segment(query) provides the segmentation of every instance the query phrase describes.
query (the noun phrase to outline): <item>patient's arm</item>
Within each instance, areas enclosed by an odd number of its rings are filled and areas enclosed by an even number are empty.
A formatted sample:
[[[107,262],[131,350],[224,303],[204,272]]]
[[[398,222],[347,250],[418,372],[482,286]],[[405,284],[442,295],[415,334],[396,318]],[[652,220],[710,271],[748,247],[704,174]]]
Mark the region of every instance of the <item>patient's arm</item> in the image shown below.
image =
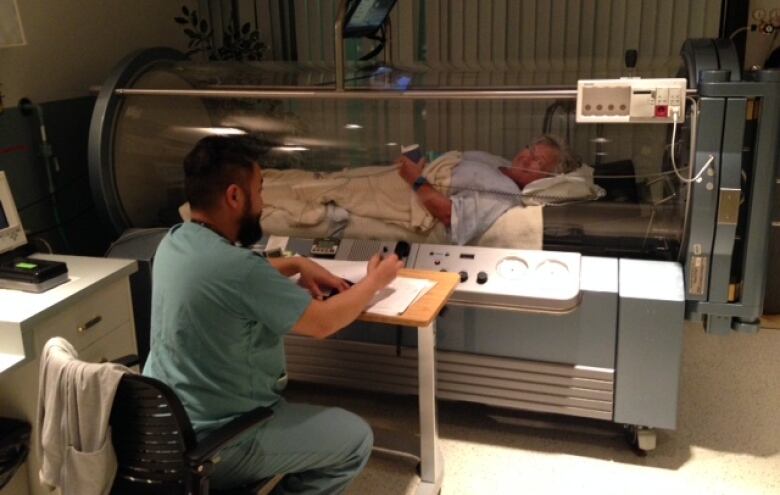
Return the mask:
[[[426,183],[417,189],[416,193],[423,206],[438,220],[448,228],[451,223],[451,213],[452,203],[448,197],[435,189],[432,185]],[[405,156],[401,156],[398,171],[400,176],[412,187],[414,183],[421,175],[423,160],[416,164],[410,160]]]
[[[451,225],[451,213],[452,203],[449,198],[435,189],[429,184],[425,184],[419,188],[416,194],[426,209],[445,226],[448,227]]]

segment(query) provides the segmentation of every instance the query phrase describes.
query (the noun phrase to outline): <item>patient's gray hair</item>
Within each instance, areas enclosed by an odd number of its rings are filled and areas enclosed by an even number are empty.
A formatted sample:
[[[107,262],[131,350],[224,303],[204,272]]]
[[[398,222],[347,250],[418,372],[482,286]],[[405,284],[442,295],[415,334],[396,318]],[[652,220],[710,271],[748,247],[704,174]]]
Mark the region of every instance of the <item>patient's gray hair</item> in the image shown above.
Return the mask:
[[[564,174],[572,172],[581,166],[581,160],[575,155],[574,155],[565,141],[553,135],[545,134],[534,139],[530,146],[542,144],[557,150],[559,152],[560,160],[556,168],[556,172]]]

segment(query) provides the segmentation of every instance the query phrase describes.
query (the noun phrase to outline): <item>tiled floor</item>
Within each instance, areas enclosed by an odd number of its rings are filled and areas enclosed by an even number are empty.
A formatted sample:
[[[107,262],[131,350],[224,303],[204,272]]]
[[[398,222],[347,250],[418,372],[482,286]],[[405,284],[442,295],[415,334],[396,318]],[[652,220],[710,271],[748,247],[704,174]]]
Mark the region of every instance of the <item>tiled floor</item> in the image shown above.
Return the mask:
[[[529,414],[460,403],[439,403],[439,425],[446,468],[442,494],[646,494],[780,494],[780,330],[765,330],[756,335],[707,336],[698,327],[686,328],[677,431],[659,431],[657,449],[646,457],[639,457],[627,447],[619,427],[609,423]],[[372,425],[415,431],[417,427],[416,398],[369,394],[317,387],[294,385],[288,399],[338,405],[363,415]],[[375,453],[366,469],[350,488],[348,494],[412,494],[419,480],[413,472],[417,461]]]

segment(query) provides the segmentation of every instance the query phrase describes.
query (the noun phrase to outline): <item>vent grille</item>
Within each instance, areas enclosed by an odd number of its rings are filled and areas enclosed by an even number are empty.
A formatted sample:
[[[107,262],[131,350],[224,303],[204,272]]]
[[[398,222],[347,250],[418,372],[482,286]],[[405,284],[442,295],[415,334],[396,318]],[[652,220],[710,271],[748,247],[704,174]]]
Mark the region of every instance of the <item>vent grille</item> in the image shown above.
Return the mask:
[[[436,351],[437,398],[468,401],[502,407],[608,420],[612,420],[614,376],[613,370],[519,360],[441,351]],[[337,340],[318,341],[296,336],[287,336],[286,341],[288,372],[293,380],[401,394],[417,394],[417,349],[404,348],[398,357],[395,347],[383,345]]]

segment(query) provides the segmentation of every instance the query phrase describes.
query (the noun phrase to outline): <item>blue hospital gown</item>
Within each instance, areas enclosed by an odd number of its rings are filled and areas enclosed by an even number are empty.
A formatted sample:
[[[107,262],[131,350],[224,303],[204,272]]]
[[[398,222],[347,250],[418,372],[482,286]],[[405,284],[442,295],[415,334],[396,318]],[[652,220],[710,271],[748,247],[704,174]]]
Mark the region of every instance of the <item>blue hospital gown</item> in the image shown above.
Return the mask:
[[[467,151],[462,154],[461,162],[453,169],[449,197],[452,202],[451,213],[450,240],[459,245],[463,245],[481,236],[501,215],[514,206],[521,206],[521,189],[510,179],[499,171],[499,167],[511,167],[511,162],[502,157],[479,151]]]

